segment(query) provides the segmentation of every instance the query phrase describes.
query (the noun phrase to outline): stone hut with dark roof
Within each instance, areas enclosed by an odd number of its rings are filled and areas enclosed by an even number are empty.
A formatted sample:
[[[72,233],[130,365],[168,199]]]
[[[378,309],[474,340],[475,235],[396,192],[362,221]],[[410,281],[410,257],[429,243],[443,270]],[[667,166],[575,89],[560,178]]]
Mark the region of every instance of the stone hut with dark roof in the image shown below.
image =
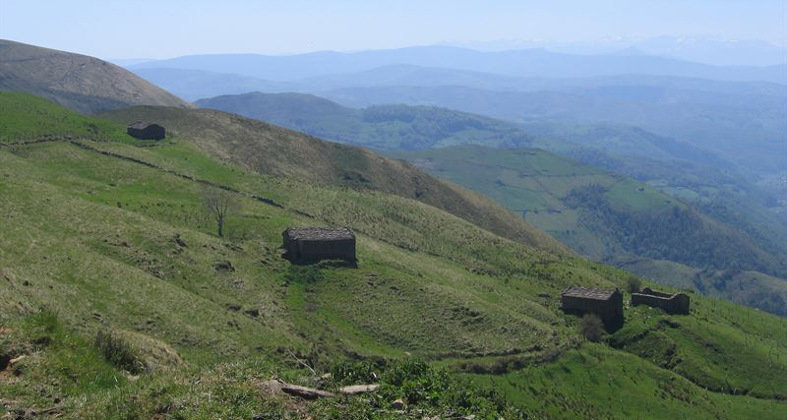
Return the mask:
[[[612,290],[604,290],[580,287],[574,287],[568,288],[562,292],[561,297],[562,310],[567,313],[582,314],[590,313],[597,314],[603,321],[607,330],[613,331],[622,327],[624,318],[623,315],[623,299],[622,294],[618,289]]]
[[[690,300],[688,295],[682,293],[672,294],[665,293],[653,290],[649,288],[644,288],[643,291],[632,293],[631,304],[634,306],[642,304],[653,307],[661,308],[666,312],[670,314],[678,314],[689,315]]]
[[[166,131],[164,127],[158,124],[140,121],[137,121],[130,124],[127,128],[127,134],[138,139],[149,140],[160,140],[166,137]]]
[[[296,264],[309,264],[324,260],[343,260],[353,265],[356,265],[356,242],[354,233],[348,228],[343,227],[339,228],[317,227],[294,228],[290,227],[282,233],[285,252],[284,257]]]

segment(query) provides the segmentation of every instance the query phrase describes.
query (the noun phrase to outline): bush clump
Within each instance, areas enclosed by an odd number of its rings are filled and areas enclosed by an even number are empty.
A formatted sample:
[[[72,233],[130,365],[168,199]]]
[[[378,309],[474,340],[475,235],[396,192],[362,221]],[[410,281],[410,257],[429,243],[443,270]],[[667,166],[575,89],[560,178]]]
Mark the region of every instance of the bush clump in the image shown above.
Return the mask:
[[[380,396],[386,401],[391,401],[400,398],[409,406],[421,407],[444,412],[458,412],[464,415],[474,415],[484,418],[496,418],[503,417],[508,419],[527,418],[524,414],[508,404],[503,396],[496,390],[470,385],[451,375],[445,369],[434,367],[426,362],[418,360],[404,360],[388,365],[381,376],[382,386]]]
[[[428,363],[418,360],[406,360],[395,364],[385,371],[382,377],[382,381],[387,388],[395,393],[392,397],[401,398],[408,404],[415,404],[438,405],[448,393],[449,389],[448,373],[444,370],[431,367]]]
[[[99,330],[96,337],[96,345],[106,360],[116,367],[125,370],[130,373],[137,374],[146,370],[146,365],[136,353],[128,341],[118,334],[110,331]]]
[[[596,342],[600,341],[604,333],[604,326],[602,321],[598,315],[594,314],[585,314],[581,320],[579,328],[581,336],[591,341]]]
[[[334,365],[331,370],[331,374],[334,381],[340,385],[349,385],[375,383],[379,380],[377,373],[381,371],[382,367],[380,364],[369,360],[353,361],[342,362]]]
[[[630,277],[627,279],[627,283],[626,287],[628,292],[631,293],[636,293],[640,291],[641,289],[641,281],[639,278],[635,277]]]
[[[401,399],[408,413],[419,413],[418,417],[471,416],[482,418],[525,419],[526,415],[508,403],[499,391],[482,387],[471,383],[467,380],[451,374],[444,368],[435,367],[424,361],[415,359],[395,360],[357,360],[341,362],[333,366],[331,380],[335,386],[366,383],[380,383],[378,391],[363,398],[351,398],[337,412],[336,407],[328,404],[320,408],[319,418],[376,418],[382,412],[390,410],[394,401]]]
[[[291,265],[284,278],[287,284],[293,283],[306,284],[313,284],[318,282],[324,278],[324,275],[318,267],[312,266],[307,266]]]

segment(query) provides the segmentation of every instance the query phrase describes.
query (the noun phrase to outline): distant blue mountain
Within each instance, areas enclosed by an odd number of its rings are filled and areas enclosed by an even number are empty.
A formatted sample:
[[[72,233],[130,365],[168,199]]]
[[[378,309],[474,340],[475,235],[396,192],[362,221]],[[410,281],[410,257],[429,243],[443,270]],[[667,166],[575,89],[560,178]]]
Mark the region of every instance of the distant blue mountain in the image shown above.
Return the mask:
[[[285,56],[247,54],[193,55],[164,60],[156,60],[129,66],[132,70],[163,68],[195,70],[235,74],[276,81],[292,81],[311,77],[360,72],[391,65],[410,65],[430,67],[438,67],[519,77],[539,77],[562,78],[591,77],[633,74],[687,77],[735,81],[765,81],[787,84],[787,64],[760,67],[750,66],[716,66],[662,57],[637,54],[577,55],[556,53],[541,49],[516,50],[493,52],[484,52],[463,48],[434,46],[358,52],[354,53],[322,52]]]

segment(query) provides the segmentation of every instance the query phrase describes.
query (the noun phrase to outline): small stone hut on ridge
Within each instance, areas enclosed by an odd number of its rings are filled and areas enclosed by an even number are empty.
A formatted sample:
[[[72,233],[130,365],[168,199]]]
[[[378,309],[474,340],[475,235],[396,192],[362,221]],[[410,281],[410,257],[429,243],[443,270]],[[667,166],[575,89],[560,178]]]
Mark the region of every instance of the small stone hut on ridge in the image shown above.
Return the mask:
[[[354,233],[348,228],[310,227],[296,228],[292,227],[283,232],[283,247],[286,251],[283,257],[296,264],[309,264],[324,260],[343,260],[352,265],[356,265],[356,241]]]
[[[690,300],[689,296],[683,293],[670,294],[656,291],[649,288],[645,288],[639,292],[632,293],[631,304],[634,306],[642,304],[653,307],[661,308],[666,312],[670,314],[678,314],[689,315]]]
[[[582,314],[591,313],[596,314],[602,319],[608,331],[613,331],[622,327],[624,321],[623,310],[623,299],[622,294],[618,289],[612,290],[603,290],[573,286],[566,289],[562,292],[561,297],[562,310],[567,313]]]
[[[127,134],[138,139],[149,140],[160,140],[166,137],[166,131],[164,127],[158,124],[140,121],[135,121],[127,126]]]

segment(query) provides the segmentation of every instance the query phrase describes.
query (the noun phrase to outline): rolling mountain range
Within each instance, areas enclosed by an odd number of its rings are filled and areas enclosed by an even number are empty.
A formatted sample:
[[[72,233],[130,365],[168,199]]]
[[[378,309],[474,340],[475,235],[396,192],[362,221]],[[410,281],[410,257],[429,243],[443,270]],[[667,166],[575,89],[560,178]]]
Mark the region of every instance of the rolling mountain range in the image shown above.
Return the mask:
[[[180,107],[189,107],[187,103],[164,90],[113,64],[91,57],[43,48],[6,40],[0,40],[0,90],[9,91],[28,92],[51,99],[61,104],[86,113],[91,113],[99,110],[144,104]]]
[[[367,106],[385,104],[403,104],[439,106],[522,123],[549,122],[567,124],[586,124],[603,123],[636,126],[661,135],[675,138],[719,155],[743,168],[760,174],[779,172],[787,155],[776,148],[780,134],[786,131],[784,113],[787,108],[787,96],[783,87],[774,84],[774,94],[755,96],[748,94],[722,94],[680,91],[672,92],[666,88],[641,86],[614,86],[568,91],[518,92],[514,91],[496,92],[468,87],[393,87],[347,88],[326,93],[324,97],[349,106]],[[709,99],[697,101],[704,96]]]
[[[431,68],[398,64],[354,73],[321,76],[283,82],[270,82],[247,76],[162,68],[136,70],[142,76],[191,100],[220,95],[246,93],[251,91],[312,93],[350,107],[397,104],[436,106],[527,124],[593,125],[597,124],[635,126],[665,137],[671,137],[719,156],[736,165],[735,169],[759,177],[771,177],[781,172],[787,156],[775,145],[786,130],[787,88],[781,84],[758,82],[731,82],[652,75],[620,75],[580,79],[532,78],[445,68]]]
[[[623,37],[607,38],[602,40],[561,42],[540,40],[522,41],[496,41],[480,43],[470,43],[465,46],[486,50],[493,50],[520,48],[545,48],[551,51],[573,54],[619,54],[623,53],[660,56],[714,65],[753,65],[764,66],[784,63],[787,56],[787,50],[784,45],[763,40],[735,39],[712,36],[677,36],[663,35],[654,38]]]
[[[78,418],[285,418],[464,417],[525,419],[534,417],[775,418],[784,410],[786,319],[692,292],[690,315],[672,315],[648,306],[625,307],[625,325],[618,331],[582,333],[583,320],[560,310],[560,292],[572,285],[620,290],[627,296],[637,286],[658,287],[627,272],[584,259],[485,197],[432,176],[407,163],[218,110],[157,106],[138,106],[102,110],[97,117],[76,113],[100,103],[89,96],[67,108],[29,93],[0,91],[0,124],[0,281],[6,287],[0,297],[0,415]],[[293,265],[281,258],[282,231],[289,226],[347,226],[356,233],[358,267],[327,262],[309,266]],[[125,134],[126,123],[141,118],[167,127],[165,140],[139,140]],[[233,202],[222,237],[204,202],[218,193]],[[375,382],[370,394],[351,394],[342,387]],[[323,389],[320,399],[305,399],[287,393]],[[718,277],[715,281],[737,287],[749,279]]]
[[[226,54],[185,56],[171,59],[150,61],[129,66],[132,70],[156,68],[171,68],[236,74],[274,81],[291,81],[311,77],[360,72],[390,65],[412,65],[426,67],[445,67],[460,70],[498,74],[517,77],[547,77],[556,78],[593,77],[626,74],[656,75],[736,81],[765,81],[781,83],[787,83],[786,64],[758,67],[736,66],[714,66],[661,57],[640,55],[576,55],[555,53],[539,49],[485,52],[453,47],[413,47],[400,49],[368,51],[352,53],[323,52],[286,56],[270,56],[250,54]]]

